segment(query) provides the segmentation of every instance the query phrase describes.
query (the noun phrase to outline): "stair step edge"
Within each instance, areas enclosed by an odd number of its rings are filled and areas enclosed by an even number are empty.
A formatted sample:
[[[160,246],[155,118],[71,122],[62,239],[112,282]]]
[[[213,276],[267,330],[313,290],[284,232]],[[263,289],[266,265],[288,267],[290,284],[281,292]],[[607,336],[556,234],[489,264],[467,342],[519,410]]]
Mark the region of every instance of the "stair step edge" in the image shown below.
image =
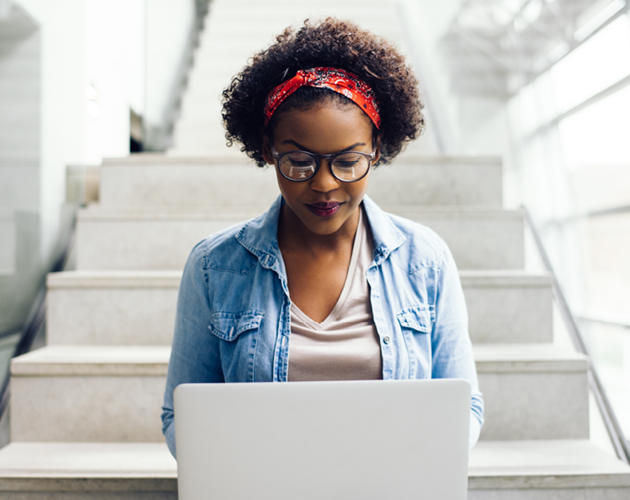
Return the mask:
[[[182,271],[141,271],[96,271],[82,270],[51,273],[47,275],[47,289],[104,288],[178,288],[181,280]],[[460,270],[459,274],[463,287],[482,287],[486,288],[503,287],[540,287],[551,286],[552,280],[550,275],[542,273],[538,274],[521,271],[480,271]]]
[[[31,352],[13,359],[11,363],[11,374],[17,376],[53,376],[57,375],[98,376],[165,376],[170,355],[170,346],[102,346],[52,345]],[[587,358],[580,353],[556,347],[552,344],[480,344],[472,346],[478,373],[569,372],[586,372],[588,365]]]
[[[0,491],[28,490],[33,491],[130,491],[176,491],[177,464],[163,443],[11,443],[0,451]],[[470,490],[526,489],[630,488],[630,467],[604,452],[588,440],[542,440],[538,441],[482,441],[471,451],[468,484]]]

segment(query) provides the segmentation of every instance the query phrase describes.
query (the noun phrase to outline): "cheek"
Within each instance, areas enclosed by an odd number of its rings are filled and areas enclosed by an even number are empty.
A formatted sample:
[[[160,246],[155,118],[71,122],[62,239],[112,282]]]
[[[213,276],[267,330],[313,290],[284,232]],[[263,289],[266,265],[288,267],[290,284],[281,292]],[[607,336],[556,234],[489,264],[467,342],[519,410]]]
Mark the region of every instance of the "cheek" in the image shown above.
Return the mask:
[[[351,194],[354,198],[359,198],[359,202],[363,198],[367,191],[368,186],[369,174],[366,178],[358,182],[350,184]]]
[[[276,169],[277,182],[280,192],[284,196],[285,200],[294,198],[298,196],[303,189],[305,183],[298,183],[289,181],[281,176]]]

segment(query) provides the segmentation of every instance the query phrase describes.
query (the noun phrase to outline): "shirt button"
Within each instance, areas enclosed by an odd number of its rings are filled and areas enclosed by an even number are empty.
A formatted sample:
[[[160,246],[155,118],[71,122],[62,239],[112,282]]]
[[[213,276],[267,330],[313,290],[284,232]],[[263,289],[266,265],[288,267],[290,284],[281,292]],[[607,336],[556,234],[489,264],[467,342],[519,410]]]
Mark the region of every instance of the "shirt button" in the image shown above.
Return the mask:
[[[389,344],[390,340],[390,337],[389,336],[385,336],[383,339],[383,343],[385,344]]]

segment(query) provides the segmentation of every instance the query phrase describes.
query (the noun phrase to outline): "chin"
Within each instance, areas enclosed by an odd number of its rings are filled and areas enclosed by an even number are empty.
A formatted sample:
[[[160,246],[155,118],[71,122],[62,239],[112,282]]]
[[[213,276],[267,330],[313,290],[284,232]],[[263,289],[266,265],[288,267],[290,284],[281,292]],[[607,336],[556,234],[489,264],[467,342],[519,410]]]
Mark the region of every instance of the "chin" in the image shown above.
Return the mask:
[[[329,235],[333,234],[339,230],[343,224],[335,223],[305,224],[307,223],[303,224],[313,233],[324,236],[325,235]]]

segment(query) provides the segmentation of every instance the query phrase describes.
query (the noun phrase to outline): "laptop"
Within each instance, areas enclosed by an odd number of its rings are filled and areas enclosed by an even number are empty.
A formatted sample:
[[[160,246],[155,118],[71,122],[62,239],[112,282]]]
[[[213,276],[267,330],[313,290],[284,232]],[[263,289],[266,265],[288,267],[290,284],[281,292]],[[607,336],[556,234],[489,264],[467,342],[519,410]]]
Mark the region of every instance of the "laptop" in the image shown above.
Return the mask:
[[[179,500],[215,499],[220,500],[405,500],[432,499],[465,500],[467,495],[468,438],[470,407],[470,386],[466,381],[455,379],[433,380],[306,382],[222,384],[184,384],[177,387],[174,394]]]

